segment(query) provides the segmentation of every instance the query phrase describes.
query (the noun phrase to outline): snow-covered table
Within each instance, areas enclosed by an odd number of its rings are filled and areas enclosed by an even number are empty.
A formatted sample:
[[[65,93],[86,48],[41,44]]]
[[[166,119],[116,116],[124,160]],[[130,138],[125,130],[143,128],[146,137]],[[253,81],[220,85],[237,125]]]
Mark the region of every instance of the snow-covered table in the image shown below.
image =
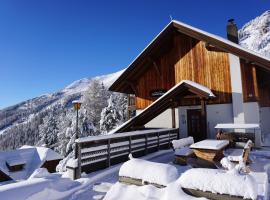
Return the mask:
[[[229,145],[229,141],[227,140],[218,140],[206,139],[208,140],[203,140],[199,142],[192,144],[190,147],[194,152],[196,156],[205,160],[211,161],[220,159],[224,156],[223,153],[224,150],[227,145]]]

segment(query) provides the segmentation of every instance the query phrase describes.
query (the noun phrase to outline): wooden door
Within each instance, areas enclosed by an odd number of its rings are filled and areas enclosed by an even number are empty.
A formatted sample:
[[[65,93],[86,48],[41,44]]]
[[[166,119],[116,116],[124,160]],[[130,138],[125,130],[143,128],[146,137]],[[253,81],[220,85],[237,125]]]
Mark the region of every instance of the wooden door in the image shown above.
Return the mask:
[[[187,110],[187,121],[188,131],[188,135],[193,137],[195,142],[200,141],[206,139],[206,136],[205,131],[203,127],[203,121],[202,117],[201,110],[197,109],[190,109],[192,110]]]

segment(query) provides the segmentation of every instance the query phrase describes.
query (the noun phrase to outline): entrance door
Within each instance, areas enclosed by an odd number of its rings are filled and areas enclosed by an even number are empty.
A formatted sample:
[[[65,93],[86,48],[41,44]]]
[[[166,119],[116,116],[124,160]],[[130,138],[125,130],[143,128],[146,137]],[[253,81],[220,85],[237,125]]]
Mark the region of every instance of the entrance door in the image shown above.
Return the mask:
[[[200,141],[206,139],[206,132],[207,131],[203,130],[203,123],[201,114],[201,110],[197,109],[193,109],[191,110],[187,110],[187,121],[188,131],[188,135],[193,137],[195,142]]]

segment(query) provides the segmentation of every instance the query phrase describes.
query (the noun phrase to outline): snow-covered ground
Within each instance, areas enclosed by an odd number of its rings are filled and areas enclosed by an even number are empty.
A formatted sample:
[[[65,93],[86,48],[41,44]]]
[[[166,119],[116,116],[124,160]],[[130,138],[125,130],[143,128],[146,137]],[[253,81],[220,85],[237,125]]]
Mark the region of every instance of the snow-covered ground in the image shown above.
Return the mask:
[[[151,185],[139,187],[137,186],[128,186],[120,183],[115,184],[118,180],[119,170],[122,164],[118,164],[109,168],[88,174],[83,174],[82,178],[75,181],[69,179],[66,174],[49,174],[43,170],[38,171],[26,181],[0,186],[0,199],[11,200],[19,200],[23,199],[32,200],[43,200],[48,199],[52,200],[56,199],[67,200],[85,200],[98,199],[102,196],[113,186],[110,192],[114,191],[123,192],[123,194],[134,194],[133,199],[136,197],[140,197],[144,196],[144,199],[158,200],[159,199],[169,199],[167,195],[177,195],[183,197],[183,199],[192,199],[192,197],[185,195],[180,189],[176,191],[173,183],[165,189],[158,189]],[[142,157],[141,159],[162,163],[174,165],[177,169],[180,176],[191,167],[186,166],[175,165],[171,162],[174,160],[174,155],[172,150],[164,150]],[[256,155],[256,162],[252,165],[260,172],[265,171],[269,173],[270,159],[266,157],[270,155],[270,151],[255,151],[252,156],[254,159]],[[264,188],[263,182],[267,179],[259,174],[254,174],[251,176],[257,176],[257,178],[261,184],[259,184],[258,192],[260,195],[270,188]],[[119,198],[119,193],[115,193],[115,199]]]
[[[11,200],[20,200],[24,199],[31,200],[45,200],[49,199],[52,200],[56,199],[71,200],[83,200],[87,199],[91,200],[95,196],[101,194],[98,192],[93,190],[93,186],[94,187],[101,183],[113,183],[117,182],[119,170],[122,164],[118,164],[107,169],[102,170],[88,174],[83,174],[82,178],[75,181],[73,181],[66,177],[66,174],[61,174],[63,175],[57,173],[45,176],[41,178],[30,178],[29,180],[0,186],[0,199]],[[172,162],[173,158],[173,154],[172,150],[166,150],[150,154],[142,158],[149,160],[162,163],[168,163]],[[189,168],[187,166],[178,168],[179,173],[182,173]],[[100,186],[99,190],[103,190],[105,188]]]

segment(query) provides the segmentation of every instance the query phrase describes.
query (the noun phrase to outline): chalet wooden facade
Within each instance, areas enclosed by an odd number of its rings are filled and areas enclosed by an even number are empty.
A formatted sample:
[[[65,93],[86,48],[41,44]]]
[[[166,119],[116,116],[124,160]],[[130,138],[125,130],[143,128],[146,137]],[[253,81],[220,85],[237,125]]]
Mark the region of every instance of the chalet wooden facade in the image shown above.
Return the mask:
[[[129,66],[110,88],[111,91],[120,92],[130,94],[135,96],[135,105],[130,107],[139,113],[154,103],[160,96],[168,91],[183,80],[189,80],[195,82],[208,88],[214,93],[215,98],[205,98],[192,92],[187,92],[180,97],[167,99],[167,106],[161,106],[164,108],[156,108],[164,113],[151,111],[159,116],[154,114],[146,120],[142,120],[132,126],[128,126],[129,122],[116,132],[120,132],[138,128],[143,125],[146,126],[179,126],[180,130],[180,135],[197,135],[205,131],[208,137],[214,137],[214,125],[217,123],[260,123],[261,127],[261,135],[259,140],[269,137],[270,141],[270,126],[267,121],[270,117],[270,59],[251,51],[249,51],[230,41],[198,29],[177,21],[171,21],[161,32]],[[167,109],[171,108],[171,114]]]

